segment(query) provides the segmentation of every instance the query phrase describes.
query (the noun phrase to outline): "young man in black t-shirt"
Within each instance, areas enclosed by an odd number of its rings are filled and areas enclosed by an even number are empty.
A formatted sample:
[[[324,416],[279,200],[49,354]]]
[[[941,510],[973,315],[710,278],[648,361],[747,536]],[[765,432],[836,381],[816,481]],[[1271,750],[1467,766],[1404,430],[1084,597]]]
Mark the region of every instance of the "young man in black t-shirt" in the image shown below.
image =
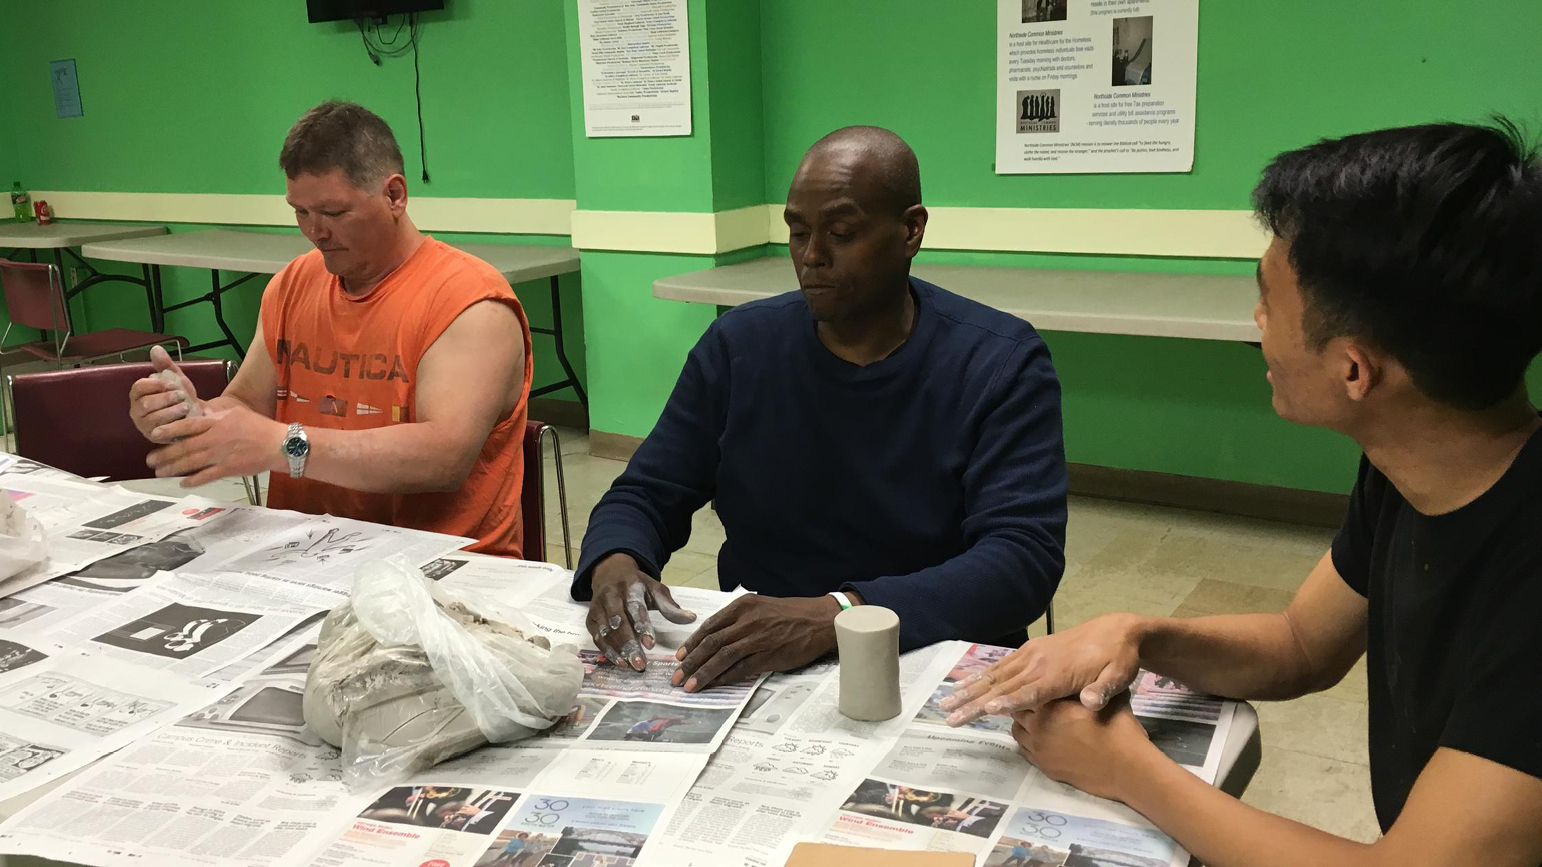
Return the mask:
[[[1503,121],[1487,127],[1445,124],[1370,132],[1282,154],[1267,169],[1253,200],[1274,239],[1259,263],[1259,321],[1276,411],[1287,419],[1337,430],[1357,440],[1365,454],[1343,528],[1284,613],[1178,619],[1107,615],[1025,647],[962,685],[945,705],[957,725],[986,713],[1011,713],[1022,752],[1050,777],[1134,807],[1211,867],[1378,865],[1465,865],[1531,867],[1542,863],[1542,696],[1534,682],[1542,647],[1535,624],[1542,613],[1542,424],[1525,390],[1524,372],[1542,347],[1542,163],[1514,127]],[[1154,749],[1121,695],[1140,665],[1203,690],[1241,699],[1282,700],[1326,689],[1342,679],[1362,654],[1368,654],[1370,776],[1383,838],[1363,845],[1251,808],[1207,785]]]

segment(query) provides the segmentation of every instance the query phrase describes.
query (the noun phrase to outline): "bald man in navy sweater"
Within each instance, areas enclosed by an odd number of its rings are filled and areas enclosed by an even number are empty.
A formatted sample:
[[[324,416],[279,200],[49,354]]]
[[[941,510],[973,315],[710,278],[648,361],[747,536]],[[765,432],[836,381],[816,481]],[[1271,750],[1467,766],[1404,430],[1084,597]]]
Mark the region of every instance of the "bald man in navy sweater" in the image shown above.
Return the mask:
[[[902,651],[950,638],[1013,646],[1025,640],[1025,626],[1043,614],[1063,572],[1067,482],[1058,383],[1045,343],[1028,323],[909,276],[927,224],[915,154],[896,134],[875,127],[849,127],[827,135],[807,152],[791,184],[785,214],[799,291],[740,306],[717,319],[694,347],[658,423],[591,515],[572,589],[574,599],[591,602],[587,626],[606,660],[641,671],[655,639],[650,609],[679,624],[692,622],[659,579],[661,568],[688,539],[692,514],[713,499],[727,535],[717,562],[721,587],[754,590],[702,623],[678,651],[674,683],[692,691],[802,666],[835,649],[834,617],[847,605],[879,604],[899,613]]]

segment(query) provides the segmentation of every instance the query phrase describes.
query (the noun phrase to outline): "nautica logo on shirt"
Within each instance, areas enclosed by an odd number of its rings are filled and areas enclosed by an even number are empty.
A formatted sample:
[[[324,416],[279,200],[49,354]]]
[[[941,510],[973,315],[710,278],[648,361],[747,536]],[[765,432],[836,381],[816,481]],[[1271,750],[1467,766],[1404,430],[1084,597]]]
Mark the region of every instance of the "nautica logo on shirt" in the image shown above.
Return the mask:
[[[305,342],[292,342],[279,338],[276,342],[276,363],[280,366],[296,366],[319,374],[371,380],[400,380],[410,382],[399,354],[389,358],[384,353],[342,353],[332,350],[319,348],[314,351],[314,356]]]

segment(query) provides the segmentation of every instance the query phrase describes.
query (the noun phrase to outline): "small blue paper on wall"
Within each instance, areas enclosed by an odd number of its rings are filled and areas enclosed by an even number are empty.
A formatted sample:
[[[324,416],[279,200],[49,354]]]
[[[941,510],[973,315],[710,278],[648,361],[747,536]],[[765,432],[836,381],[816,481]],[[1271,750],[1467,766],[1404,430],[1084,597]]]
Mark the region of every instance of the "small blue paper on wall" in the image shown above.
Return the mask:
[[[76,64],[74,59],[50,61],[50,74],[57,118],[83,117],[83,113]]]

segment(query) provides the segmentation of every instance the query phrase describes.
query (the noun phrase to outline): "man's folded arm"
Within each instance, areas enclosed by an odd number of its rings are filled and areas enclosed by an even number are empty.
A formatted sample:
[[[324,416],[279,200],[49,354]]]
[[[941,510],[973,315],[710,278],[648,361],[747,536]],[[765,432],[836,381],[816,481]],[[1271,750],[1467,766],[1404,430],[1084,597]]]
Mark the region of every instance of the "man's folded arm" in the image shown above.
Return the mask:
[[[865,602],[892,608],[900,617],[902,651],[949,639],[989,640],[1022,629],[1044,613],[1063,573],[1067,482],[1061,423],[1060,389],[1047,348],[1037,337],[1021,345],[1014,363],[1006,365],[984,399],[992,403],[980,415],[978,439],[964,474],[966,551],[940,564],[905,575],[849,583]]]

